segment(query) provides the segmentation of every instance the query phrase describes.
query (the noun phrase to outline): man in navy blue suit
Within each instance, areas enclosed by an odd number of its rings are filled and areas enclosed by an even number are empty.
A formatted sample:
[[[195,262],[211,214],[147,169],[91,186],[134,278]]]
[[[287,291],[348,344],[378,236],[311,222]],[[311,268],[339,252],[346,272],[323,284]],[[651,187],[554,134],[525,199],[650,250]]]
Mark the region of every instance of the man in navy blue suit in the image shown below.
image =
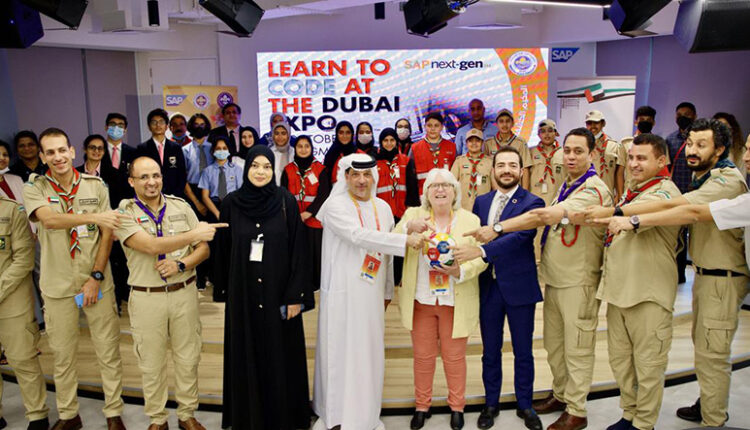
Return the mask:
[[[500,148],[493,158],[493,174],[500,189],[477,197],[472,211],[480,218],[483,228],[470,233],[486,245],[479,247],[456,247],[453,254],[459,262],[481,257],[490,264],[487,270],[480,275],[480,325],[484,349],[482,358],[483,370],[482,376],[485,389],[485,406],[478,419],[477,426],[481,429],[488,429],[494,425],[494,419],[499,413],[499,398],[502,381],[502,368],[501,357],[503,342],[503,325],[507,314],[514,354],[514,383],[517,402],[517,416],[524,419],[525,427],[534,430],[542,430],[542,423],[532,406],[534,371],[534,360],[532,350],[535,311],[536,303],[543,300],[538,281],[534,246],[535,228],[507,234],[498,234],[494,228],[502,220],[518,216],[530,210],[544,207],[544,201],[518,186],[524,172],[520,153],[509,145]]]
[[[181,145],[165,137],[169,119],[166,111],[162,109],[154,109],[147,115],[147,124],[153,137],[137,146],[138,156],[145,156],[154,159],[160,166],[163,179],[163,193],[183,198],[185,197],[185,188],[187,181],[187,172],[185,160]]]

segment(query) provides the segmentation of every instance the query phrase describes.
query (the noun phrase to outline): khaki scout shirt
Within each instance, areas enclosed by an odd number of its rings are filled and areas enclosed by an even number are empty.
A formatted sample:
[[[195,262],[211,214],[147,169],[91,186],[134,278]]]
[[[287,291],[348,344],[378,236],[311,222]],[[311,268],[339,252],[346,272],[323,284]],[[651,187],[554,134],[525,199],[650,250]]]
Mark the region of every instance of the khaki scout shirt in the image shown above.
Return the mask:
[[[530,155],[532,160],[530,174],[530,180],[531,192],[545,201],[545,205],[549,206],[554,199],[565,177],[565,172],[563,164],[563,152],[562,147],[552,150],[552,146],[544,150],[548,157],[552,151],[553,151],[550,162],[552,173],[547,172],[545,176],[546,160],[538,146],[530,148]]]
[[[484,152],[492,158],[501,146],[509,145],[519,151],[524,168],[530,167],[532,163],[529,149],[526,141],[522,138],[516,135],[512,135],[510,139],[502,141],[499,140],[497,135],[484,141]]]
[[[134,234],[140,231],[144,231],[153,237],[157,237],[156,223],[135,203],[134,199],[122,199],[118,209],[125,214],[130,215],[129,219],[123,221],[115,234],[121,242],[127,259],[128,268],[130,272],[128,282],[129,286],[154,287],[186,281],[197,273],[194,268],[174,275],[163,281],[155,267],[159,256],[147,254],[126,246],[126,240]],[[162,223],[163,237],[171,236],[187,232],[195,228],[198,223],[198,219],[190,206],[183,199],[169,195],[164,195],[159,209],[151,213],[157,217],[162,206],[166,203],[166,208]],[[200,242],[196,242],[165,255],[166,259],[178,261],[188,256]]]
[[[626,166],[627,158],[623,156],[622,148],[619,142],[611,139],[604,134],[601,139],[597,140],[593,155],[593,163],[598,174],[611,191],[615,192],[615,174],[617,166]],[[601,159],[602,150],[604,150],[604,165]],[[606,141],[606,148],[603,148]]]
[[[591,286],[596,287],[599,283],[601,267],[603,242],[606,228],[602,227],[596,227],[576,226],[571,224],[566,227],[558,226],[551,226],[546,241],[541,259],[540,276],[545,285],[561,288],[584,286]],[[613,202],[611,192],[598,176],[591,176],[575,191],[561,203],[557,203],[558,193],[551,206],[559,205],[571,212],[579,212],[592,205],[612,206]],[[568,179],[568,186],[575,181]]]
[[[721,231],[714,222],[705,222],[690,225],[689,252],[695,265],[705,269],[714,269],[729,270],[750,276],[744,254],[744,246],[743,231],[739,228]],[[746,192],[747,188],[745,180],[737,168],[720,168],[711,170],[709,179],[698,189],[684,194],[685,199],[692,204],[708,204],[714,201],[734,198]]]
[[[644,302],[654,302],[672,313],[677,289],[676,250],[680,226],[670,226],[648,227],[639,227],[637,233],[630,231],[623,232],[613,237],[610,246],[605,248],[602,278],[597,298],[622,308],[628,308]],[[626,207],[649,202],[674,199],[682,194],[671,180],[665,180],[649,188],[634,198]],[[648,181],[635,185],[635,188],[641,187]]]
[[[452,173],[460,183],[461,195],[461,206],[468,211],[472,211],[474,202],[477,196],[491,191],[492,183],[491,178],[492,158],[482,153],[483,157],[477,165],[477,175],[475,180],[477,185],[476,189],[476,193],[470,190],[472,168],[472,164],[467,155],[458,156],[455,161],[451,169]]]
[[[33,305],[33,285],[31,276],[34,265],[35,244],[30,231],[24,207],[16,202],[0,196],[0,319],[18,316],[30,310]]]
[[[89,278],[93,268],[99,248],[101,235],[99,227],[94,224],[78,226],[78,234],[81,250],[75,252],[75,259],[70,256],[70,229],[48,229],[38,222],[38,235],[41,247],[40,287],[44,295],[54,298],[68,298],[79,294],[83,285]],[[57,214],[67,214],[65,203],[53,189],[48,179],[43,175],[32,174],[24,187],[24,205],[31,221],[37,222],[35,211],[42,207],[47,207]],[[110,210],[108,189],[99,177],[81,174],[80,186],[73,202],[73,210],[76,214],[104,212]],[[109,262],[103,271],[104,279],[100,284],[101,291],[105,292],[114,288]]]

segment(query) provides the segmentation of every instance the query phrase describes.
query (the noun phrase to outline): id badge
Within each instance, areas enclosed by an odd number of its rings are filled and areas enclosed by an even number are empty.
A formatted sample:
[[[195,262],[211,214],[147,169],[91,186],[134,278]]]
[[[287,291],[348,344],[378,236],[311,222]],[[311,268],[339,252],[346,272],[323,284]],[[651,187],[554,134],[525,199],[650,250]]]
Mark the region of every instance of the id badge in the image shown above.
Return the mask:
[[[318,181],[316,176],[314,173],[310,173],[308,177],[307,177],[311,185],[314,185],[319,182]]]
[[[542,182],[541,192],[542,194],[546,194],[548,191],[548,185],[545,181],[543,184]]]
[[[478,176],[475,178],[475,182],[477,186],[479,186],[483,184],[485,182],[483,181],[484,177],[482,176]]]
[[[250,262],[263,262],[263,246],[264,248],[263,234],[259,234],[257,238],[251,241],[251,248],[249,258]]]
[[[368,252],[364,258],[361,270],[360,277],[367,282],[371,284],[374,284],[376,278],[380,267],[382,262],[380,253],[372,252]]]
[[[449,279],[450,275],[445,274],[434,270],[429,270],[429,282],[430,292],[431,296],[444,296],[449,294],[449,290],[450,286]]]
[[[401,169],[397,168],[394,170],[395,172],[394,178],[399,179],[400,177],[400,170]]]
[[[88,225],[83,224],[81,225],[76,226],[77,233],[79,238],[85,238],[89,237],[89,232],[87,226]]]

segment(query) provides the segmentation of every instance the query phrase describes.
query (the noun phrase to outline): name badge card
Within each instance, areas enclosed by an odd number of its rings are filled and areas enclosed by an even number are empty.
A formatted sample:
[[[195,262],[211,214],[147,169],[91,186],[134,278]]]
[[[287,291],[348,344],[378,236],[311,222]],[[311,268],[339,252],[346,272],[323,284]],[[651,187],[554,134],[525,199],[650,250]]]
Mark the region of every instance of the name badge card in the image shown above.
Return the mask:
[[[545,181],[543,184],[542,182],[541,192],[542,194],[546,194],[548,191],[548,185]]]
[[[449,275],[433,270],[429,270],[429,280],[430,292],[431,296],[444,296],[449,294],[449,290],[450,286],[449,281]]]
[[[380,267],[382,262],[382,258],[380,253],[372,252],[368,252],[364,258],[361,270],[360,277],[367,282],[371,284],[374,284],[376,278]]]
[[[316,176],[315,174],[311,172],[307,177],[311,185],[314,185],[319,182],[318,181]]]
[[[249,257],[249,262],[262,262],[263,256],[263,246],[264,248],[263,234],[259,234],[257,238],[251,241],[251,249]]]

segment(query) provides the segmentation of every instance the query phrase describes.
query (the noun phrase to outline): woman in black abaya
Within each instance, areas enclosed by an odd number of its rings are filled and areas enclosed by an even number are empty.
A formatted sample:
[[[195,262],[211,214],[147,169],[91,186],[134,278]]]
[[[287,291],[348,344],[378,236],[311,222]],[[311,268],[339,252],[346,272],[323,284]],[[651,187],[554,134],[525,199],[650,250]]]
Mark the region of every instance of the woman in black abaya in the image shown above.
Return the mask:
[[[248,150],[244,171],[244,182],[241,188],[227,196],[222,202],[219,219],[230,226],[217,235],[217,262],[221,265],[216,287],[226,289],[228,295],[225,314],[224,389],[222,427],[247,430],[288,430],[310,428],[309,392],[303,326],[300,311],[314,308],[313,287],[309,274],[309,250],[296,201],[288,191],[275,185],[273,165],[275,157],[269,148],[257,144]]]

